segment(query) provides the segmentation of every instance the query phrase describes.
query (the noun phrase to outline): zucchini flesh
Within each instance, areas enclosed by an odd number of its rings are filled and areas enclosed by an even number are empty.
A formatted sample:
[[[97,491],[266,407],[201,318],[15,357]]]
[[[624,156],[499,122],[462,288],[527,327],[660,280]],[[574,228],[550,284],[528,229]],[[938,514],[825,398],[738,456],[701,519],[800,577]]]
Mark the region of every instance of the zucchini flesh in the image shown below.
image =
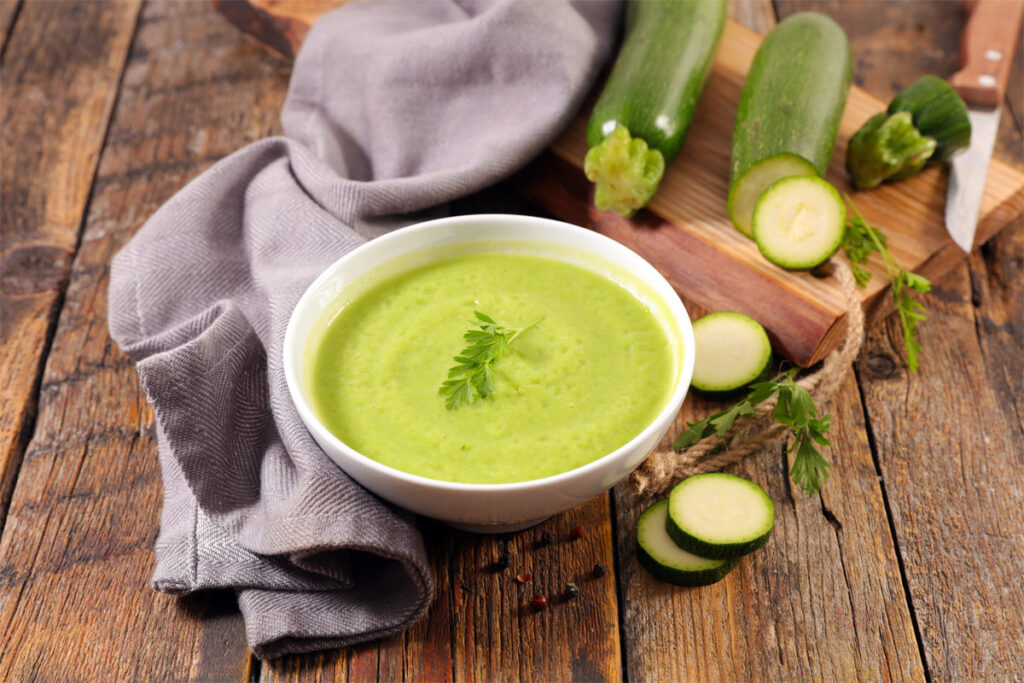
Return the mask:
[[[730,217],[740,231],[749,234],[750,219],[757,196],[779,176],[767,179],[749,172],[761,161],[783,154],[800,157],[820,176],[824,176],[833,151],[852,76],[852,60],[848,41],[841,27],[825,15],[812,12],[793,14],[777,25],[761,44],[746,78],[737,109],[732,144],[730,187]]]
[[[656,191],[664,169],[675,158],[685,139],[724,28],[727,8],[725,0],[632,0],[627,5],[623,43],[611,73],[595,105],[587,129],[588,152],[585,162],[586,177],[597,184],[595,203],[600,210],[614,210],[627,216],[646,204]]]
[[[716,312],[703,317],[693,323],[695,346],[695,365],[691,385],[700,393],[715,398],[725,398],[736,394],[752,383],[765,377],[769,368],[772,356],[770,342],[765,330],[759,323],[744,314],[733,312]]]
[[[887,180],[896,180],[916,174],[925,165],[936,149],[936,141],[921,134],[913,124],[911,114],[907,112],[898,112],[892,115],[880,113],[872,117],[851,137],[847,150],[846,167],[855,189],[870,189]]]
[[[735,565],[735,560],[709,559],[700,557],[678,547],[669,536],[666,530],[669,502],[667,498],[659,501],[642,513],[637,523],[637,536],[638,558],[641,564],[657,579],[678,585],[687,586],[707,585],[721,580]]]
[[[815,175],[818,171],[811,163],[799,156],[787,153],[782,153],[764,159],[751,166],[744,175],[742,181],[734,184],[729,194],[728,205],[728,213],[733,224],[741,233],[753,239],[752,220],[757,200],[766,189],[779,180],[792,176]]]
[[[794,176],[778,181],[762,194],[756,206],[753,221],[753,235],[759,249],[767,259],[784,268],[795,270],[811,269],[825,262],[842,244],[845,233],[846,211],[840,195],[828,182],[816,176]]]
[[[711,473],[687,477],[670,492],[665,530],[678,546],[701,557],[724,559],[734,559],[752,552],[765,544],[774,525],[774,507],[771,500],[761,487],[743,478],[728,473]]]

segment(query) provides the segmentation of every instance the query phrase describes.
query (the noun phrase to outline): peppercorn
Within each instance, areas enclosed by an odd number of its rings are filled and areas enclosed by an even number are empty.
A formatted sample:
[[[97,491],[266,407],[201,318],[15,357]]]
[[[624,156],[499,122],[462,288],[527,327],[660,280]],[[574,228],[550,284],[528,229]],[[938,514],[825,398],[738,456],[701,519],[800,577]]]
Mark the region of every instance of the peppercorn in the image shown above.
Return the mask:
[[[564,599],[569,600],[576,598],[580,594],[580,590],[574,583],[570,583],[565,586],[564,592]]]
[[[552,544],[554,540],[553,534],[549,531],[544,531],[541,535],[539,543],[542,546],[548,546]]]
[[[603,576],[607,572],[607,568],[602,564],[599,563],[594,565],[593,571],[593,575],[595,578],[599,578]]]
[[[542,594],[536,594],[530,601],[530,607],[537,611],[544,610],[547,606],[548,602],[546,597]]]
[[[584,534],[584,530],[583,525],[577,525],[572,527],[570,531],[570,535],[572,539],[576,539],[581,538]]]
[[[524,584],[530,581],[532,578],[531,574],[527,573],[521,573],[516,576],[516,580],[521,584]]]
[[[511,564],[511,559],[509,553],[502,553],[497,559],[496,565],[498,569],[503,570],[509,568]]]

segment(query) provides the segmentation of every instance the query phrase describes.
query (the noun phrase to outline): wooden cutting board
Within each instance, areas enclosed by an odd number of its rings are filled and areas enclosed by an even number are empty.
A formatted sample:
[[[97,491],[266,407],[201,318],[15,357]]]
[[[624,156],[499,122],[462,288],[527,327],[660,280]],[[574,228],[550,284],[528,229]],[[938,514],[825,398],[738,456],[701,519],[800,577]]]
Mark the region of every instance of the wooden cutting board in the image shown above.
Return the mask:
[[[696,117],[679,158],[667,170],[659,191],[648,207],[632,219],[598,211],[591,206],[591,186],[582,173],[582,163],[586,150],[585,129],[590,107],[585,107],[559,140],[512,181],[518,190],[562,219],[597,230],[625,244],[654,264],[685,299],[707,310],[735,310],[749,314],[765,325],[778,352],[802,366],[814,364],[841,342],[846,327],[843,297],[833,279],[784,271],[762,258],[754,244],[733,228],[726,215],[731,137],[734,114],[743,80],[762,37],[730,19]],[[946,168],[932,167],[910,180],[855,194],[849,188],[843,166],[847,141],[865,120],[887,105],[855,86],[850,93],[828,179],[842,192],[848,192],[868,222],[884,227],[891,251],[903,266],[934,280],[965,256],[944,232],[944,209],[948,174]],[[342,4],[345,0],[250,0],[246,2],[214,1],[221,11],[256,40],[283,56],[292,58],[315,17]],[[990,164],[975,243],[981,245],[1024,210],[1024,174],[995,160]],[[875,258],[868,267],[876,274],[860,294],[870,320],[892,310],[882,263]]]

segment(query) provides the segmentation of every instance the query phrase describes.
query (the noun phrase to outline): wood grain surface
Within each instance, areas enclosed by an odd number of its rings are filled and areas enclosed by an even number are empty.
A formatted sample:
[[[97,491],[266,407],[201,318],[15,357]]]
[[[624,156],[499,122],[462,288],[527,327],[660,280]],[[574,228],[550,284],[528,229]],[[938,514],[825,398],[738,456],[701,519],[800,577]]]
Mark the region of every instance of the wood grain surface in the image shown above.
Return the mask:
[[[0,546],[0,680],[160,680],[241,678],[250,661],[234,596],[197,596],[182,600],[154,592],[148,587],[161,493],[153,420],[132,366],[109,339],[106,327],[106,295],[110,258],[151,213],[189,179],[239,146],[277,131],[277,116],[287,84],[287,72],[238,40],[235,30],[221,22],[206,3],[148,3],[143,11],[120,86],[120,93],[97,169],[67,169],[50,159],[38,175],[51,179],[53,196],[39,203],[62,209],[58,216],[32,218],[31,205],[6,204],[17,216],[3,227],[38,224],[67,229],[35,238],[60,246],[71,275],[41,382],[36,428],[27,447]],[[103,20],[124,20],[119,7],[105,3],[70,5],[39,3],[65,21],[82,22],[82,12],[99,12],[74,30],[86,36],[104,36]],[[68,49],[69,33],[59,31],[38,37],[34,54]],[[85,154],[84,142],[51,138],[54,157]],[[82,141],[98,135],[93,165],[107,124],[75,122],[71,130],[83,128]],[[60,182],[81,176],[90,179],[72,204]],[[25,4],[10,47],[14,49],[27,14],[36,4]],[[78,230],[89,185],[93,185],[80,241]],[[74,52],[85,51],[89,41],[76,37]],[[133,32],[129,25],[121,40],[126,52]],[[18,122],[25,127],[39,118],[31,115]]]
[[[131,365],[107,336],[105,313],[109,259],[152,212],[188,180],[230,151],[278,130],[277,116],[287,88],[288,65],[252,46],[207,3],[148,2],[119,4],[0,1],[2,68],[0,151],[2,261],[0,463],[0,516],[7,515],[0,532],[0,680],[200,680],[209,681],[438,680],[1012,680],[1024,677],[1024,591],[1019,580],[1024,524],[1024,226],[1020,219],[937,280],[920,333],[924,349],[920,373],[908,373],[897,323],[891,316],[872,325],[865,350],[833,401],[832,476],[818,497],[791,490],[782,440],[734,469],[764,486],[776,503],[777,524],[769,543],[716,586],[684,590],[656,583],[635,561],[634,522],[642,506],[622,487],[530,530],[499,537],[464,534],[425,520],[423,527],[438,589],[427,617],[402,635],[361,646],[262,663],[249,656],[233,595],[165,596],[148,588],[161,497],[153,419]],[[730,15],[759,30],[797,10],[816,9],[833,15],[851,35],[859,85],[884,100],[924,72],[947,76],[955,71],[962,12],[958,3],[751,1],[731,4]],[[1020,170],[1023,97],[1019,47],[995,154]],[[495,211],[549,215],[504,184],[451,204],[452,213]],[[535,591],[556,599],[569,580],[578,583],[582,595],[535,613],[526,604]],[[718,406],[690,398],[682,418],[700,417]],[[512,566],[495,571],[503,542]],[[550,547],[535,543],[546,529],[557,538]],[[567,538],[576,522],[586,527],[583,539]],[[513,580],[521,570],[533,575],[526,585]],[[602,578],[592,576],[596,562],[609,569]]]
[[[140,0],[120,2],[81,4],[72,7],[51,3],[27,3],[20,11],[20,21],[13,27],[0,72],[4,95],[0,100],[0,226],[0,350],[0,528],[34,414],[40,373],[77,244],[93,178],[136,22]],[[2,16],[14,17],[17,5],[12,12],[5,8]]]

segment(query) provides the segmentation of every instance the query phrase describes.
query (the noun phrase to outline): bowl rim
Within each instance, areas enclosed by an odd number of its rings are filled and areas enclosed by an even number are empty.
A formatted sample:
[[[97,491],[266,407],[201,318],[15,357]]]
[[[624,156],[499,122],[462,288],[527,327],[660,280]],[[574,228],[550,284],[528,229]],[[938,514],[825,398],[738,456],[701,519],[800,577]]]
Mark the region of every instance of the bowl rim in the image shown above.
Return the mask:
[[[516,214],[489,213],[454,216],[428,220],[408,225],[367,241],[330,264],[306,289],[295,305],[289,317],[282,348],[285,377],[290,399],[315,441],[326,440],[355,461],[379,475],[399,480],[405,483],[455,492],[488,493],[524,491],[563,483],[600,470],[610,462],[614,462],[650,438],[666,419],[674,420],[689,389],[693,373],[695,345],[691,321],[684,305],[672,286],[652,264],[624,244],[595,231],[559,220]],[[678,329],[682,350],[682,363],[674,389],[660,412],[635,436],[617,449],[578,467],[542,478],[503,483],[470,483],[441,480],[410,473],[379,462],[347,445],[323,425],[300,389],[293,360],[301,360],[302,350],[297,347],[297,320],[301,311],[310,306],[320,288],[348,263],[367,250],[382,248],[391,242],[407,239],[413,234],[466,223],[490,222],[499,220],[543,225],[547,228],[602,243],[623,256],[624,260],[614,262],[650,287],[671,313]],[[609,260],[584,243],[572,245],[605,260]],[[516,240],[513,236],[499,241],[545,243],[537,239]],[[325,455],[344,471],[344,467],[325,451]],[[452,244],[482,240],[469,239],[452,240]],[[646,269],[651,277],[644,277],[635,271]],[[672,294],[667,297],[663,289]]]

